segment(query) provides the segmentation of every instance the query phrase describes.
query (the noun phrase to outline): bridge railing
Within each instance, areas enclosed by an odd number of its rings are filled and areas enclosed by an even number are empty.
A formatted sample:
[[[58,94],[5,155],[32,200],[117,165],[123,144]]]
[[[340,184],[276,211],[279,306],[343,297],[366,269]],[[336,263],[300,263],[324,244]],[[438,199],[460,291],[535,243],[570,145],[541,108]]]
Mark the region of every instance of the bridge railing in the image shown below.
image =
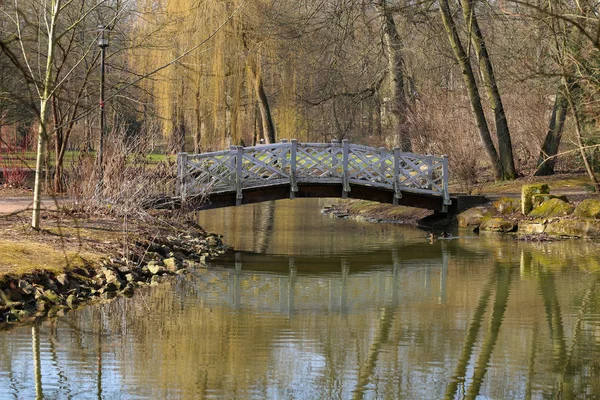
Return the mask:
[[[450,204],[448,185],[448,161],[446,156],[440,157],[402,152],[398,149],[390,150],[354,144],[346,140],[329,143],[301,143],[294,140],[289,141],[284,140],[280,143],[261,145],[251,147],[233,146],[229,150],[199,154],[179,153],[178,158],[178,193],[184,201],[186,197],[209,191],[213,193],[236,192],[236,197],[241,204],[244,189],[271,186],[290,183],[290,198],[297,192],[299,183],[342,183],[342,197],[347,197],[352,185],[372,186],[393,190],[395,199],[400,199],[403,191],[442,196],[445,206]]]

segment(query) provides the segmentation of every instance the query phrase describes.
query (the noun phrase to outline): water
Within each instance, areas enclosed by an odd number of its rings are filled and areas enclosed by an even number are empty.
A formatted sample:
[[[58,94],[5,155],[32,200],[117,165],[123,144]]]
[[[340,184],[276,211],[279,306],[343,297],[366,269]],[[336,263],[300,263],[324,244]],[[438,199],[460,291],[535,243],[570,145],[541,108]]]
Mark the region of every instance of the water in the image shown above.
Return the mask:
[[[419,399],[450,398],[600,398],[600,332],[600,256],[596,242],[521,243],[502,236],[468,236],[430,242],[425,232],[405,227],[334,219],[318,214],[325,201],[297,200],[202,212],[198,220],[210,230],[223,233],[227,242],[238,250],[185,278],[137,292],[133,299],[123,299],[101,306],[89,307],[35,327],[25,327],[0,332],[0,399],[57,398],[79,399],[238,398],[308,399],[395,398]]]

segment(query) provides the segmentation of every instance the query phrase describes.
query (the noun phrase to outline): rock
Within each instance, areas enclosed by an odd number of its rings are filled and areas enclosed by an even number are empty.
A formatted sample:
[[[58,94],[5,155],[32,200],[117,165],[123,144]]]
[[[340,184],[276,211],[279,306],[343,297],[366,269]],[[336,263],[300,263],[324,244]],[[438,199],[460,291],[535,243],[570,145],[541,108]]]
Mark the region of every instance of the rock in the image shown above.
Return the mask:
[[[544,233],[546,226],[544,222],[536,220],[535,221],[521,220],[518,224],[518,232],[521,234],[539,234]]]
[[[520,199],[504,197],[499,199],[493,203],[493,207],[501,214],[511,214],[515,212],[520,211],[521,208]]]
[[[101,294],[101,297],[106,300],[112,299],[116,297],[117,294],[116,291],[105,291],[105,292]]]
[[[36,310],[39,311],[45,311],[48,307],[48,303],[45,299],[41,298],[37,300],[36,305]]]
[[[6,289],[5,292],[7,298],[12,302],[19,302],[23,301],[23,297],[21,295],[18,290],[14,290]]]
[[[533,209],[550,200],[556,198],[563,200],[563,201],[568,203],[568,198],[565,196],[559,196],[548,194],[535,194],[533,195],[532,196],[532,201]]]
[[[181,268],[182,268],[182,266],[181,262],[177,259],[173,257],[172,258],[168,258],[163,260],[164,265],[167,270],[171,272],[174,272]]]
[[[79,301],[75,295],[74,294],[70,294],[67,298],[66,303],[69,308],[74,309],[79,302]]]
[[[535,194],[549,194],[549,186],[546,184],[533,184],[529,185],[522,185],[521,204],[521,211],[523,215],[528,215],[533,208],[532,197]]]
[[[483,221],[479,227],[480,231],[499,232],[511,232],[515,230],[515,224],[513,221],[507,220],[500,218],[490,218]]]
[[[120,289],[125,283],[121,278],[115,271],[106,268],[102,270],[106,279],[106,283],[108,284],[112,284],[118,289]]]
[[[102,287],[104,293],[109,292],[113,292],[117,291],[120,287],[121,286],[117,286],[115,283],[111,282],[112,283],[107,283],[107,284],[103,289]]]
[[[592,220],[570,219],[558,219],[547,223],[545,233],[556,236],[582,237],[589,238],[600,238],[600,221]]]
[[[177,251],[169,253],[169,258],[174,258],[178,260],[178,261],[182,261],[186,259],[187,257],[186,255],[179,251]],[[166,262],[164,259],[163,262],[166,266]]]
[[[156,252],[150,251],[148,251],[144,256],[143,260],[147,263],[153,261],[162,261],[164,257],[160,254]]]
[[[163,272],[163,267],[155,262],[150,262],[147,266],[148,270],[152,275],[156,275],[162,272]]]
[[[459,228],[466,228],[471,227],[476,228],[482,223],[483,219],[489,216],[489,212],[485,209],[480,207],[476,207],[467,210],[457,216],[458,224]],[[207,253],[202,255],[208,255]]]
[[[51,302],[57,304],[61,303],[61,298],[58,294],[53,291],[49,289],[48,289],[43,292],[43,297],[50,301]]]
[[[532,210],[528,215],[535,218],[545,218],[562,217],[570,214],[574,211],[574,206],[558,198],[553,198],[543,203],[539,206]]]
[[[35,287],[28,282],[24,280],[19,280],[18,285],[19,289],[25,294],[30,295],[34,293],[35,291]]]
[[[69,280],[66,274],[63,273],[56,276],[56,281],[63,287],[68,285],[69,284]]]
[[[209,236],[206,238],[206,242],[208,246],[212,247],[216,247],[220,245],[221,243],[220,239],[218,237],[214,236]]]
[[[596,219],[600,218],[600,200],[594,199],[584,199],[575,209],[572,215],[582,218],[592,218]]]
[[[121,293],[122,295],[129,298],[133,296],[134,292],[134,288],[133,285],[129,284],[121,291]]]

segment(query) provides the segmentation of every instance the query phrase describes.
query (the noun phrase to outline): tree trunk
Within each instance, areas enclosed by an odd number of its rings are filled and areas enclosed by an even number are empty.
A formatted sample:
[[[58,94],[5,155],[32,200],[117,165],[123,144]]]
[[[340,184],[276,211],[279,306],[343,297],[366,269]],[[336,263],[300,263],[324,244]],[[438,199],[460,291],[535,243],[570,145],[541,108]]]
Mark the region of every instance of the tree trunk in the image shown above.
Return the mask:
[[[261,73],[255,73],[255,88],[261,117],[263,136],[266,143],[275,143],[276,141],[275,130],[272,118],[268,101],[264,88],[262,77]]]
[[[43,91],[40,97],[39,125],[38,130],[38,139],[36,161],[36,166],[34,188],[33,205],[32,220],[31,225],[33,229],[40,230],[42,166],[44,155],[45,145],[47,141],[47,121],[48,113],[47,107],[51,92],[51,88],[53,75],[52,71],[54,62],[54,56],[56,41],[56,25],[61,8],[61,0],[54,0],[51,5],[48,35],[48,44],[46,65]]]
[[[406,123],[407,118],[408,104],[404,88],[403,64],[402,51],[402,43],[392,13],[387,6],[387,0],[381,0],[376,3],[376,7],[381,15],[383,28],[384,46],[388,61],[387,69],[389,82],[389,89],[391,101],[391,111],[392,129],[397,138],[397,142],[405,153],[412,151],[411,143]]]
[[[461,0],[465,22],[466,23],[470,38],[474,46],[478,61],[483,83],[494,114],[499,154],[502,166],[502,179],[512,179],[516,178],[516,172],[509,129],[500,94],[492,65],[483,35],[478,24],[473,5],[473,0]]]
[[[568,105],[573,115],[575,123],[576,137],[577,144],[587,173],[595,189],[596,194],[600,194],[600,184],[594,172],[592,165],[588,159],[588,155],[584,145],[580,119],[579,116],[579,111],[573,98],[571,85],[567,84],[565,79],[565,93],[568,103]]]
[[[554,170],[556,158],[560,144],[561,139],[568,108],[568,101],[562,90],[559,90],[556,95],[552,113],[549,123],[549,127],[539,155],[535,176],[546,176],[554,174]]]
[[[474,114],[484,148],[492,165],[494,175],[497,180],[502,179],[502,166],[495,147],[492,140],[481,102],[481,98],[478,89],[468,55],[466,53],[458,35],[457,29],[450,11],[448,0],[440,0],[440,11],[443,23],[456,59],[461,67],[463,76],[467,89],[472,110]]]

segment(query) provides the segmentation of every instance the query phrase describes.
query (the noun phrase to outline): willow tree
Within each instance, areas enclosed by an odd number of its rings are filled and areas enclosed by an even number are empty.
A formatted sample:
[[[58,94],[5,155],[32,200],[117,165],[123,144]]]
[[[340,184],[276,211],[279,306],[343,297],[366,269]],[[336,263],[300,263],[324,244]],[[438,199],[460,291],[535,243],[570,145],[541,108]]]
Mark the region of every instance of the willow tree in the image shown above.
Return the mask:
[[[210,45],[199,47],[159,73],[154,81],[145,83],[157,115],[161,119],[166,137],[178,145],[171,147],[176,151],[183,151],[186,135],[193,138],[195,150],[225,147],[243,142],[249,131],[247,127],[252,125],[255,102],[259,105],[267,142],[275,141],[275,125],[272,117],[264,78],[261,54],[265,47],[262,41],[248,39],[254,28],[256,8],[260,1],[215,1],[174,0],[160,3],[160,11],[157,17],[138,22],[141,26],[141,31],[150,34],[157,31],[157,45],[146,53],[136,52],[136,57],[143,60],[144,68],[151,70],[167,63],[210,37]],[[153,1],[145,5],[149,11],[157,6]]]

